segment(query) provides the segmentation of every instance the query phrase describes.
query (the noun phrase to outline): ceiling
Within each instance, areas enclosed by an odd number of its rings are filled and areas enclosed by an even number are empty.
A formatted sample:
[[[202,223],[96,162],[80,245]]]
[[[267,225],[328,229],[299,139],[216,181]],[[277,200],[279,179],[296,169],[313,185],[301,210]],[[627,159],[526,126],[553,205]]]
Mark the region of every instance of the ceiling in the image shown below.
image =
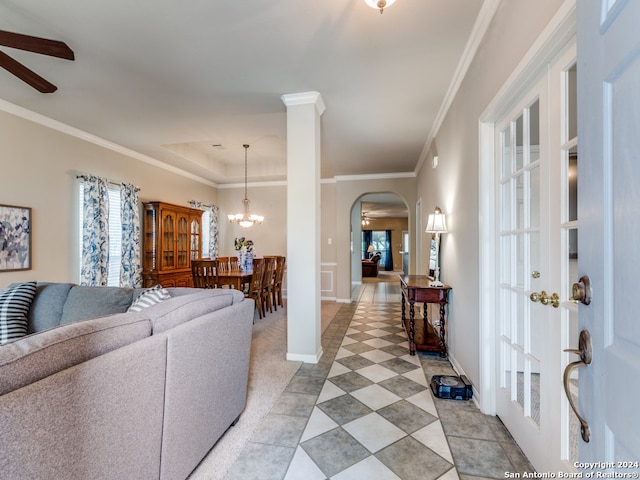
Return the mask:
[[[413,172],[423,153],[482,6],[482,0],[399,0],[381,15],[362,0],[313,1],[309,0],[191,0],[180,2],[173,0],[3,0],[0,4],[0,29],[64,41],[76,54],[73,62],[6,48],[1,49],[59,87],[53,94],[41,94],[0,68],[0,98],[198,176],[218,186],[244,181],[244,143],[248,143],[249,182],[286,180],[286,109],[280,97],[284,94],[318,91],[327,107],[322,119],[321,177]]]
[[[361,214],[369,218],[398,217],[408,217],[408,208],[400,196],[394,193],[376,193],[374,194],[367,194],[360,197],[361,205]]]

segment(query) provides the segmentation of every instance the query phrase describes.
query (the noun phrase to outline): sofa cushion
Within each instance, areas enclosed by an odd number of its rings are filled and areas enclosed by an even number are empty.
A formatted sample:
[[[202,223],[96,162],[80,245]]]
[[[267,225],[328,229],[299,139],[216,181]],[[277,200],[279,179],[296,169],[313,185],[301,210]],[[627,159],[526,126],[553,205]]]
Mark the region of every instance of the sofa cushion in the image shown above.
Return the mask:
[[[27,335],[28,329],[27,316],[36,291],[36,282],[24,282],[26,283],[13,284],[4,289],[0,290],[0,345],[4,344],[14,339],[20,338]]]
[[[30,335],[6,344],[0,348],[0,396],[62,370],[149,336],[151,332],[151,322],[140,313],[117,315],[73,323]]]
[[[60,324],[62,325],[87,319],[119,313],[123,313],[127,311],[132,302],[133,294],[133,289],[129,288],[111,287],[79,286],[74,286],[70,291],[64,306]]]
[[[165,331],[196,318],[226,307],[244,299],[244,295],[240,292],[232,289],[192,289],[194,293],[190,295],[179,296],[165,302],[155,305],[144,310],[144,315],[148,316],[152,322],[152,327],[154,335]]]
[[[167,290],[160,285],[157,285],[146,290],[136,297],[135,299],[128,309],[129,312],[136,312],[171,298]]]
[[[32,333],[45,330],[59,325],[62,317],[63,308],[69,293],[74,284],[70,283],[58,283],[38,282],[35,297],[30,307],[28,318],[28,333]]]

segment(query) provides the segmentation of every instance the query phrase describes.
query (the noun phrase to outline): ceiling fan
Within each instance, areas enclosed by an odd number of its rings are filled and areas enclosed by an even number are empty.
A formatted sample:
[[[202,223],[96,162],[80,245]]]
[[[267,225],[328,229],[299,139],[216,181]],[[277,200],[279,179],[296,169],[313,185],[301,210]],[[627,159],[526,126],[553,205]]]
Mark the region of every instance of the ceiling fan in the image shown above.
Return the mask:
[[[74,53],[64,42],[37,37],[0,30],[0,45],[40,54],[51,56],[68,60],[74,60]],[[0,50],[0,66],[42,93],[51,93],[57,90],[57,87],[5,53]]]

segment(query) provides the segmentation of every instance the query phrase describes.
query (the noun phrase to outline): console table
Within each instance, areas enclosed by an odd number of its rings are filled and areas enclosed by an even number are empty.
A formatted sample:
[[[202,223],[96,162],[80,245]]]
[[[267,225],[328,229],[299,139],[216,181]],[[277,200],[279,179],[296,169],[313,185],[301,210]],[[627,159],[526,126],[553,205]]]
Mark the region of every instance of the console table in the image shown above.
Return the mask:
[[[431,286],[428,277],[421,275],[399,275],[401,284],[402,296],[402,324],[407,334],[410,347],[410,355],[415,355],[416,350],[439,353],[441,357],[447,357],[447,349],[445,339],[445,326],[446,322],[445,311],[445,306],[448,302],[448,294],[451,289],[451,286],[435,287]],[[428,320],[427,307],[430,304],[439,304],[439,319],[437,332]],[[415,323],[415,302],[423,302],[423,320]],[[406,321],[406,302],[409,302],[409,322]]]

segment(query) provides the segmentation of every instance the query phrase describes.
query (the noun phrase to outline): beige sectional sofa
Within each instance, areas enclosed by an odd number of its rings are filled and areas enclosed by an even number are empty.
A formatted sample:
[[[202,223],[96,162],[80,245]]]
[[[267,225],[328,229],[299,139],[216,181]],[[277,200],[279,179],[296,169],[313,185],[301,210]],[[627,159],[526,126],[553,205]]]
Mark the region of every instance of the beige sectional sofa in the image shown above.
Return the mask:
[[[228,428],[237,420],[246,403],[247,386],[254,303],[233,290],[168,289],[171,298],[137,312],[125,312],[140,290],[77,286],[70,284],[39,284],[29,315],[29,335],[0,346],[0,479],[110,479],[185,479]]]

